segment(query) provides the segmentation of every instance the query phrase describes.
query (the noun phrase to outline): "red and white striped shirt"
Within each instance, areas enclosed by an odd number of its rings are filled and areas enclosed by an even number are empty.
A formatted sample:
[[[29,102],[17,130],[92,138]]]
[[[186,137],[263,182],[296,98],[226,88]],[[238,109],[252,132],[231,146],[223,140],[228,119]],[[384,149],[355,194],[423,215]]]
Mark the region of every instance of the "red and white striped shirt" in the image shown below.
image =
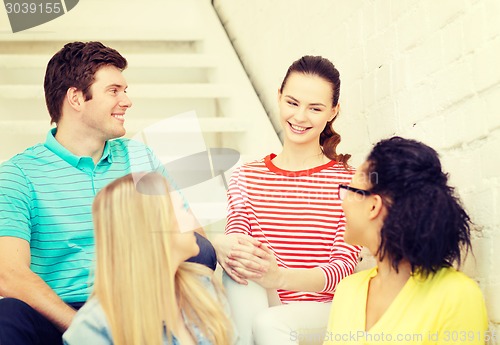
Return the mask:
[[[240,233],[249,235],[267,245],[274,252],[279,266],[292,269],[308,269],[318,267],[323,270],[326,280],[323,290],[318,292],[301,292],[277,290],[282,302],[305,301],[330,302],[336,287],[340,280],[354,272],[360,248],[346,244],[343,238],[345,223],[341,202],[338,198],[338,183],[349,184],[354,171],[346,170],[342,164],[332,161],[324,165],[304,171],[287,171],[280,169],[273,164],[272,160],[276,155],[272,154],[264,159],[246,164],[236,169],[231,178],[228,193],[228,218],[225,234]]]

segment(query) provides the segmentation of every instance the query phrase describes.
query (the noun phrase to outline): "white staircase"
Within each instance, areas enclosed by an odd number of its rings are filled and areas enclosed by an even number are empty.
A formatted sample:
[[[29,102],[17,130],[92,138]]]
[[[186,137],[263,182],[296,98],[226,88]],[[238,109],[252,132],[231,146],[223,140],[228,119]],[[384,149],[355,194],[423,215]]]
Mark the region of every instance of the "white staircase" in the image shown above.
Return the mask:
[[[209,0],[149,0],[140,2],[128,0],[81,0],[75,8],[59,18],[31,29],[12,34],[5,12],[0,14],[0,163],[27,147],[44,141],[50,120],[44,101],[43,82],[46,65],[51,56],[67,42],[97,40],[118,50],[129,61],[129,67],[124,73],[129,85],[128,93],[134,105],[126,114],[127,137],[134,137],[145,128],[180,113],[196,111],[206,148],[231,148],[241,153],[241,159],[237,164],[262,157],[269,152],[279,152],[281,144],[243,69]],[[176,146],[166,151],[174,151],[188,145],[192,134],[197,131],[190,126],[181,125],[165,134],[165,138],[175,138]],[[204,217],[210,219],[214,202],[204,199],[199,204],[206,204]],[[172,146],[171,140],[166,141]]]

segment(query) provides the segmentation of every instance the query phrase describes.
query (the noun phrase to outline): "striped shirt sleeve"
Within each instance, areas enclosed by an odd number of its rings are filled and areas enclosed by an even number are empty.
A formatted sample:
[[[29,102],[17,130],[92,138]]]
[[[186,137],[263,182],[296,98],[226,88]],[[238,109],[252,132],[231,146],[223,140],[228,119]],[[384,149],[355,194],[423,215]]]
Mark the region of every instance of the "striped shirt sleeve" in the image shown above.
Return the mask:
[[[325,275],[325,286],[321,292],[334,292],[339,282],[344,278],[352,274],[358,261],[358,257],[362,247],[350,245],[344,242],[345,224],[345,217],[343,214],[337,225],[335,238],[331,250],[331,252],[328,265],[320,266]]]
[[[281,170],[272,164],[270,156],[262,160],[248,163],[235,170],[231,178],[228,191],[228,210],[226,234],[238,233],[249,235],[268,246],[274,253],[279,266],[288,269],[309,269],[320,268],[324,274],[324,284],[321,291],[311,292],[278,290],[281,301],[285,303],[296,301],[330,302],[337,285],[342,279],[353,272],[361,248],[346,244],[344,240],[345,220],[338,194],[338,184],[350,182],[353,172],[334,162],[310,170],[293,172]]]
[[[251,236],[251,231],[249,218],[245,206],[244,197],[239,185],[239,175],[241,170],[241,166],[234,171],[231,177],[227,194],[228,198],[228,205],[227,220],[225,232],[227,234],[239,233],[249,235]]]
[[[26,178],[21,169],[11,162],[8,161],[0,166],[0,236],[11,236],[21,238],[30,241],[31,235],[30,226],[31,228],[31,219],[30,215],[31,203],[30,192]]]

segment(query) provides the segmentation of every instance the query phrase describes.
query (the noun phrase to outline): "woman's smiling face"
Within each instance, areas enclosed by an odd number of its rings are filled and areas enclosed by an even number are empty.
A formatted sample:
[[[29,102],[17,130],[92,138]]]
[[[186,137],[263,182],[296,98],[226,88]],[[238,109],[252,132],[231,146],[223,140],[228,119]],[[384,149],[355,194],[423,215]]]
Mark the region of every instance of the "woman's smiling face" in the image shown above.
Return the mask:
[[[331,84],[327,81],[319,76],[293,72],[288,78],[282,92],[279,92],[278,99],[281,124],[285,133],[285,141],[293,142],[298,144],[315,142],[319,144],[319,138],[328,121],[332,120],[336,115],[338,106],[334,107],[332,104],[333,96],[333,89]]]

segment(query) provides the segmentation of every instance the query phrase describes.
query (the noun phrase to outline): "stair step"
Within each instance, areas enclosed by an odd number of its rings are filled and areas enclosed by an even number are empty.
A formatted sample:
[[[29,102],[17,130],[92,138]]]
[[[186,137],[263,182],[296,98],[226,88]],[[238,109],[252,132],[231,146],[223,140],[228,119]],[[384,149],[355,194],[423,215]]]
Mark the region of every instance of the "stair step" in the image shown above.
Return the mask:
[[[4,43],[15,42],[29,42],[33,41],[42,42],[51,42],[55,40],[66,42],[83,41],[81,42],[92,41],[99,41],[105,44],[110,41],[117,42],[139,41],[146,42],[199,42],[203,40],[203,35],[195,32],[191,33],[161,32],[161,30],[143,30],[135,32],[131,31],[125,35],[121,34],[119,37],[117,33],[103,31],[102,33],[88,33],[85,28],[77,28],[74,30],[62,31],[50,30],[45,32],[41,31],[35,31],[36,27],[25,32],[23,31],[13,34],[9,28],[0,28],[0,42]],[[119,32],[119,29],[114,30]]]
[[[250,123],[246,120],[235,118],[209,117],[211,118],[198,118],[199,124],[203,132],[221,133],[244,132],[247,130]],[[0,120],[0,128],[9,128],[9,132],[21,132],[25,134],[32,133],[47,132],[50,128],[47,120],[36,120],[32,121],[26,120]],[[184,133],[197,132],[199,129],[191,127],[192,121],[177,119],[168,121],[169,127],[162,126],[158,126],[158,132],[167,133]],[[157,119],[143,119],[139,120],[131,119],[126,119],[125,124],[128,134],[136,133],[148,127],[148,132],[152,133],[156,132],[153,124],[161,122]]]
[[[124,75],[129,84],[128,94],[134,104],[125,117],[126,136],[131,138],[139,135],[152,144],[168,138],[176,143],[191,142],[193,133],[202,131],[203,136],[199,140],[208,148],[231,148],[241,153],[240,162],[261,158],[270,151],[279,152],[281,144],[214,10],[213,1],[203,0],[141,0],[139,17],[137,1],[103,0],[87,0],[79,2],[75,8],[62,16],[31,29],[12,34],[8,21],[0,20],[0,128],[2,128],[0,162],[32,145],[45,140],[46,132],[51,128],[44,100],[43,81],[45,68],[50,58],[68,42],[97,40],[119,51],[130,63]],[[198,116],[199,123],[173,123],[162,120],[193,110]],[[160,149],[161,155],[180,154],[186,145],[168,145]],[[216,212],[205,205],[200,205],[201,218],[212,218]],[[204,197],[196,202],[206,203]]]
[[[226,84],[136,84],[128,88],[128,93],[132,99],[137,98],[151,99],[180,98],[186,99],[195,98],[230,98],[234,93],[234,86]],[[44,98],[44,93],[43,86],[39,85],[22,85],[4,84],[0,86],[0,99],[37,99]]]
[[[139,40],[144,41],[201,41],[205,38],[203,14],[197,0],[167,1],[160,0],[154,1],[142,1],[139,6],[136,1],[86,1],[79,2],[75,8],[60,16],[48,22],[25,31],[20,31],[13,35],[8,21],[0,23],[0,41],[4,42],[21,41],[52,41],[56,39],[69,42],[74,41],[89,41],[93,40],[106,41],[110,40],[119,41]]]
[[[125,126],[129,132],[137,132],[148,127],[148,133],[158,132],[165,133],[190,133],[199,131],[196,127],[191,127],[192,123],[190,120],[175,119],[177,120],[168,119],[168,123],[169,127],[159,126],[155,129],[154,124],[159,122],[157,118],[153,120],[126,120]],[[238,118],[232,118],[213,117],[209,118],[198,118],[200,126],[203,132],[221,133],[244,132],[248,129],[249,123],[250,121]]]
[[[209,82],[210,76],[219,64],[218,60],[215,56],[206,54],[186,53],[162,53],[150,54],[143,53],[139,54],[124,54],[130,64],[124,74],[130,85],[139,85],[143,83],[154,84],[190,84],[205,83]],[[4,84],[15,85],[41,85],[44,79],[46,66],[52,55],[40,53],[33,54],[28,53],[24,54],[0,54],[0,85]]]
[[[124,54],[130,66],[148,68],[187,68],[191,67],[198,68],[213,68],[217,66],[218,62],[217,57],[207,54]],[[2,54],[0,57],[0,68],[39,68],[45,70],[47,64],[53,54]]]

